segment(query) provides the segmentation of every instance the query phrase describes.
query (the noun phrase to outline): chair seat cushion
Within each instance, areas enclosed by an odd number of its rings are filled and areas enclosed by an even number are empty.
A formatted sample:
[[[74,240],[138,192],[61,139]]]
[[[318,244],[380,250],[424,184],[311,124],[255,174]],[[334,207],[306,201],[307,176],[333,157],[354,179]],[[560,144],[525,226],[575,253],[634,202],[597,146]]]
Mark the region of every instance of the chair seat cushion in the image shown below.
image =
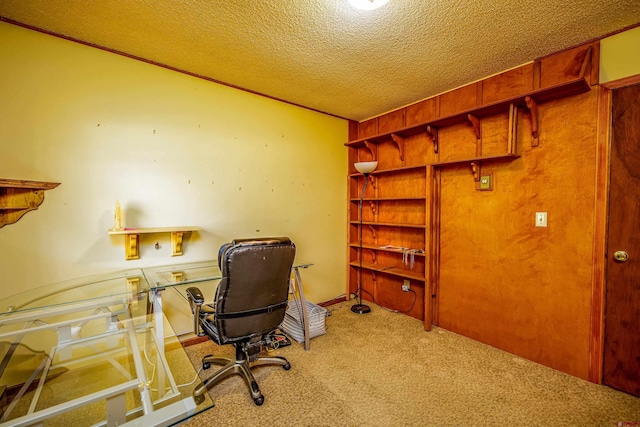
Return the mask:
[[[213,313],[205,317],[201,323],[201,326],[206,335],[213,340],[216,344],[221,345],[223,344],[220,339],[220,337],[217,329],[215,326],[215,319]]]

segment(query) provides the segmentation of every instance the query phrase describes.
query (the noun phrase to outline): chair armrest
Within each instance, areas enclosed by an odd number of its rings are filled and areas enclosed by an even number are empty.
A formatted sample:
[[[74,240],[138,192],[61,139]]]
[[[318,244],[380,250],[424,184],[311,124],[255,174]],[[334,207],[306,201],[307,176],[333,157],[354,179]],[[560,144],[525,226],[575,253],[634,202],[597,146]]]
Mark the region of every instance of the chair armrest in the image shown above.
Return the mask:
[[[193,323],[194,333],[199,336],[205,335],[200,326],[200,319],[201,307],[204,302],[204,297],[202,293],[199,288],[195,287],[191,287],[186,290],[187,296],[191,309],[193,317]]]
[[[195,287],[191,287],[186,290],[187,294],[187,296],[190,302],[193,301],[193,303],[199,306],[203,304],[204,302],[204,298],[203,294],[199,288]]]

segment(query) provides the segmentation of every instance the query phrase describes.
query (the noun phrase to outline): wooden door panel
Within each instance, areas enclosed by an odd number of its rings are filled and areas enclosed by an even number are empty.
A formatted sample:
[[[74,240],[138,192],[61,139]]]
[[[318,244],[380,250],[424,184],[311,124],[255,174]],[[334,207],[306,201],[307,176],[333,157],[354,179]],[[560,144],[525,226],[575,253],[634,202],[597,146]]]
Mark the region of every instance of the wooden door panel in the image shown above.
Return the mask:
[[[605,329],[603,382],[612,387],[640,397],[640,85],[614,90],[612,101],[611,184],[610,183],[607,276],[607,283],[605,309]],[[622,262],[614,260],[615,251],[626,251],[629,255],[629,260]]]

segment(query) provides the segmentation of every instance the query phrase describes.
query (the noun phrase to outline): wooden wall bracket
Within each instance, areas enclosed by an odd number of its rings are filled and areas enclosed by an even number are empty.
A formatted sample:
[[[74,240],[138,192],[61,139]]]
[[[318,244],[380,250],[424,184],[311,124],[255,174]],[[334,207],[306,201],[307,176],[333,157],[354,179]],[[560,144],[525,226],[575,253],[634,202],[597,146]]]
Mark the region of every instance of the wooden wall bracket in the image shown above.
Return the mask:
[[[377,264],[377,254],[375,250],[371,250],[370,253],[371,251],[372,258],[372,262],[373,264]]]
[[[183,238],[184,232],[178,231],[171,233],[171,240],[172,256],[179,256],[183,255]]]
[[[375,144],[370,142],[370,141],[365,140],[364,143],[365,146],[370,152],[374,161],[377,160],[376,151],[374,148]]]
[[[538,111],[538,105],[536,101],[529,96],[525,96],[525,101],[526,105],[530,112],[531,116],[531,131],[532,135],[531,146],[536,148],[539,144],[539,134]]]
[[[481,139],[481,128],[480,119],[472,114],[468,114],[467,117],[472,126],[473,126],[477,141]]]
[[[140,258],[139,241],[139,234],[125,234],[125,260],[132,260]]]
[[[479,162],[471,162],[470,164],[472,173],[474,178],[474,181],[478,182],[480,179],[481,167],[481,163]]]
[[[392,133],[391,136],[393,141],[397,147],[399,152],[399,156],[403,167],[405,164],[405,139],[403,136],[396,134]]]
[[[437,128],[433,126],[427,126],[425,130],[426,134],[430,137],[433,143],[434,153],[437,154],[439,149],[438,142],[438,128]]]
[[[590,46],[586,49],[586,50],[579,76],[580,78],[584,78],[587,70],[591,64],[592,48],[594,47]]]
[[[378,208],[378,202],[373,200],[371,200],[370,203],[370,207],[375,221],[377,222]]]
[[[377,244],[377,240],[376,231],[374,227],[370,225],[368,225],[369,228],[371,232],[372,236],[372,238],[375,244]]]
[[[373,189],[376,190],[377,190],[377,181],[375,176],[371,175],[369,175],[369,182],[370,182]]]

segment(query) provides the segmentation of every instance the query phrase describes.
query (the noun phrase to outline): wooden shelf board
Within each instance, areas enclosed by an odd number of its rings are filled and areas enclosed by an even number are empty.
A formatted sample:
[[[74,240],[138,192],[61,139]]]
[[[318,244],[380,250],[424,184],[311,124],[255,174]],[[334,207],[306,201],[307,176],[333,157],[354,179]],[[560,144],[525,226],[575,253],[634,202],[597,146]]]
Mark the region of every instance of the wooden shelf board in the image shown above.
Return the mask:
[[[41,189],[46,190],[55,188],[61,184],[59,183],[50,182],[32,181],[21,180],[5,179],[0,179],[0,188],[13,188],[36,189]]]
[[[403,254],[403,251],[400,249],[384,248],[380,246],[374,245],[369,245],[363,244],[363,249],[373,250]],[[356,249],[359,249],[360,245],[357,243],[351,243],[350,246]],[[427,255],[424,251],[420,253],[414,253],[415,256],[419,256],[424,257]],[[406,248],[409,249],[411,248]]]
[[[422,164],[420,165],[411,166],[407,166],[396,168],[374,170],[370,175],[376,175],[390,173],[395,173],[420,169],[424,169],[428,164]],[[349,174],[350,177],[356,178],[364,176],[361,173],[357,172]]]
[[[386,267],[378,265],[364,263],[362,268],[365,269],[378,272],[409,279],[424,282],[426,278],[422,274],[396,267]],[[359,262],[351,262],[349,266],[360,268]]]
[[[423,229],[427,227],[423,224],[408,224],[392,223],[372,222],[368,222],[364,221],[362,225],[382,226],[391,227],[416,228],[421,228]],[[351,224],[355,225],[359,225],[360,221],[350,221]]]
[[[433,166],[441,166],[459,164],[478,162],[488,161],[495,160],[509,160],[521,157],[517,154],[499,154],[495,155],[483,156],[471,158],[450,160],[432,163]]]
[[[109,229],[108,232],[111,235],[121,235],[161,233],[186,232],[192,231],[196,231],[200,230],[200,227],[192,226],[183,226],[179,227],[163,227],[141,228],[133,228],[113,229]]]
[[[426,200],[426,197],[389,197],[385,198],[364,198],[363,201],[367,202],[386,201],[422,201]],[[358,202],[361,200],[358,198],[353,198],[349,200],[352,202]]]

